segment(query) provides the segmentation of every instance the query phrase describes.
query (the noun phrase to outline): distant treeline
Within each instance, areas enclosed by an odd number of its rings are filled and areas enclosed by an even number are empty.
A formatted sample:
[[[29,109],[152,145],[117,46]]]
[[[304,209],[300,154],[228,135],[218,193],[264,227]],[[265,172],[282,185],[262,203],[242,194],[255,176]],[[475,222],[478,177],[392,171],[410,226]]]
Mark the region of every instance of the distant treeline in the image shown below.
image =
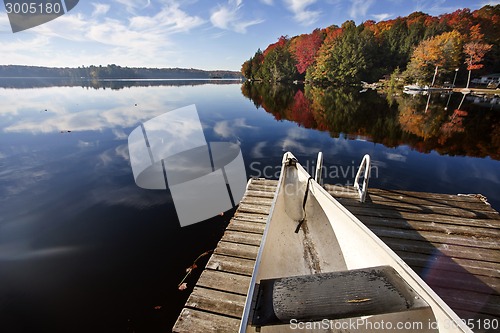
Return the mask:
[[[196,69],[172,68],[147,68],[123,67],[113,64],[105,66],[93,66],[73,68],[58,68],[31,66],[9,65],[0,65],[0,77],[16,77],[61,78],[84,79],[96,80],[103,79],[204,79],[223,78],[228,79],[237,78],[241,78],[240,72],[220,70],[207,71]]]
[[[29,77],[4,78],[0,77],[0,88],[15,89],[25,89],[49,87],[78,87],[90,89],[105,89],[118,90],[133,87],[147,87],[170,86],[195,86],[207,84],[216,85],[224,85],[240,83],[231,79],[187,79],[156,79],[152,80],[132,79],[99,79],[99,80],[75,78]]]
[[[241,73],[248,79],[274,82],[279,81],[305,80],[315,82],[359,83],[360,80],[371,82],[393,73],[398,77],[411,81],[415,80],[429,84],[437,71],[437,81],[451,80],[457,67],[463,79],[467,70],[476,70],[475,75],[497,71],[500,67],[500,5],[492,6],[488,5],[472,12],[468,8],[435,17],[421,12],[414,12],[408,16],[379,22],[367,21],[357,26],[353,21],[347,21],[340,27],[333,25],[323,29],[317,29],[308,34],[291,37],[283,36],[275,43],[268,46],[263,52],[259,49],[254,55],[242,65]]]

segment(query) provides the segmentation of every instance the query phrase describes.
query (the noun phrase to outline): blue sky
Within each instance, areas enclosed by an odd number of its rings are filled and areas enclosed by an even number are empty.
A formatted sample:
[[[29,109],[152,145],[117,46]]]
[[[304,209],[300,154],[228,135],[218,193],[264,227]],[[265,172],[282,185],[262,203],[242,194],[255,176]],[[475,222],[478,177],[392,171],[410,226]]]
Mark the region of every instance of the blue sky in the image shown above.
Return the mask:
[[[50,22],[31,29],[12,34],[5,8],[0,11],[0,64],[12,64],[66,67],[115,64],[125,66],[156,67],[181,67],[188,68],[240,70],[241,64],[259,48],[264,49],[283,35],[291,36],[310,32],[315,28],[322,28],[352,19],[358,24],[367,20],[383,20],[407,15],[415,11],[421,11],[433,15],[438,15],[466,7],[475,10],[486,4],[499,4],[498,0],[326,0],[139,0],[82,1],[72,11]]]

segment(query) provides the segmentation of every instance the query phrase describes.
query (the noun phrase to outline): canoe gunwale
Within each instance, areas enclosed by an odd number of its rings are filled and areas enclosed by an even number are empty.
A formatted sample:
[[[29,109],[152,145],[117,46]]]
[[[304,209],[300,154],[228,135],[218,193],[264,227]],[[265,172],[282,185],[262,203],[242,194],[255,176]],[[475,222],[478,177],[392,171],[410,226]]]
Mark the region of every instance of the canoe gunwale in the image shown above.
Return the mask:
[[[281,185],[283,182],[284,173],[280,171],[280,176],[278,182],[271,205],[270,210],[268,216],[266,220],[266,225],[263,234],[260,247],[259,248],[252,273],[252,275],[244,307],[242,318],[240,322],[239,333],[245,333],[248,325],[250,316],[252,311],[253,296],[255,292],[255,288],[257,281],[257,272],[259,267],[263,252],[263,244],[265,244],[270,225],[270,222],[273,215]],[[246,187],[250,184],[250,180],[249,180]],[[282,170],[284,164],[282,162]],[[283,159],[284,162],[284,156]]]
[[[432,300],[435,306],[451,320],[457,329],[463,332],[473,332],[444,301],[420,278],[406,262],[402,259],[355,216],[333,197],[319,184],[311,181],[309,188],[310,194],[314,196],[317,200],[326,200],[330,203],[346,217],[351,222],[380,248],[399,267],[410,280],[405,279],[408,284],[416,284],[425,294],[418,293],[422,298]],[[278,182],[271,205],[270,211],[266,221],[266,225],[255,263],[245,303],[243,315],[240,324],[239,333],[246,333],[253,310],[252,309],[253,296],[256,290],[257,278],[262,260],[263,254],[271,223],[274,216],[276,206],[280,192],[284,183],[284,169],[285,163],[288,158],[295,158],[292,153],[288,152],[283,155],[282,168]],[[297,162],[298,172],[306,175],[310,177],[306,170]],[[329,222],[335,230],[331,217],[326,214]]]
[[[456,324],[456,326],[464,332],[473,332],[441,298],[433,289],[429,287],[425,281],[400,257],[396,253],[357,218],[339,202],[334,198],[322,187],[318,183],[313,183],[310,190],[318,190],[349,218],[354,223],[379,246],[392,257],[405,273],[409,275],[413,282],[420,286],[442,311],[446,313]]]

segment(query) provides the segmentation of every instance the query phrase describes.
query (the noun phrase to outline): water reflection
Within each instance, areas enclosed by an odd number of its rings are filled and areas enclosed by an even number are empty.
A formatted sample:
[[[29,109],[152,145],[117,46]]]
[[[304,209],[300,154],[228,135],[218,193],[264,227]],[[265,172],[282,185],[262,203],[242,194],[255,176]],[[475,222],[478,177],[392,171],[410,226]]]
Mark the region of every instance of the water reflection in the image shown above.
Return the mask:
[[[135,181],[138,186],[145,189],[169,189],[175,204],[177,214],[181,227],[197,223],[232,209],[242,198],[245,191],[247,181],[243,158],[238,144],[227,142],[207,142],[203,130],[195,104],[167,112],[148,121],[135,128],[128,137],[128,143],[131,165]]]
[[[230,216],[217,216],[206,222],[180,229],[170,192],[141,190],[134,183],[127,145],[128,134],[140,123],[173,109],[193,103],[202,105],[199,111],[206,119],[207,107],[218,93],[227,94],[227,88],[240,101],[239,86],[211,85],[200,86],[172,86],[134,87],[128,90],[83,89],[79,87],[55,87],[39,89],[0,89],[0,305],[1,331],[34,332],[66,332],[69,326],[73,332],[99,331],[114,332],[140,331],[159,332],[172,325],[188,294],[178,294],[177,285],[185,273],[185,268],[201,253],[214,248]],[[235,122],[229,117],[215,115],[205,121],[215,124],[222,121]],[[210,141],[220,141],[222,137],[210,132]],[[158,305],[164,305],[160,311],[153,308]],[[231,103],[231,96],[224,101]]]
[[[152,87],[145,90],[132,89],[125,94],[121,94],[117,91],[101,90],[87,90],[69,87],[59,87],[61,88],[38,89],[30,90],[28,96],[25,90],[8,89],[1,93],[2,105],[0,112],[2,119],[0,126],[4,132],[41,134],[42,133],[58,133],[70,131],[102,131],[110,128],[115,129],[117,137],[124,137],[123,128],[131,127],[141,121],[152,118],[166,110],[175,108],[178,104],[175,103],[184,97],[182,96],[171,96],[167,101],[160,95],[161,87]]]
[[[177,86],[194,86],[207,84],[207,83],[220,85],[233,84],[240,81],[239,79],[124,79],[120,80],[114,79],[102,79],[98,80],[84,79],[39,77],[41,78],[0,78],[0,88],[10,88],[21,89],[32,88],[55,87],[79,87],[89,89],[107,89],[118,90],[133,87]]]
[[[427,153],[435,151],[443,155],[454,155],[500,159],[500,107],[495,98],[487,99],[483,97],[436,93],[426,95],[408,95],[399,93],[382,95],[370,90],[360,94],[359,89],[347,87],[329,87],[325,88],[306,86],[304,87],[245,83],[242,87],[242,93],[253,101],[257,107],[262,107],[278,120],[291,120],[306,128],[311,128],[329,132],[332,137],[338,137],[343,133],[349,138],[361,138],[390,147],[406,145],[417,151]]]
[[[180,293],[177,287],[187,268],[198,255],[215,247],[232,215],[216,216],[212,220],[180,228],[171,192],[140,189],[135,183],[127,143],[128,136],[137,126],[168,111],[196,103],[206,142],[237,141],[240,145],[248,176],[279,177],[282,153],[290,149],[310,171],[318,151],[325,153],[325,167],[352,171],[366,152],[380,171],[369,180],[372,187],[446,193],[483,193],[496,209],[500,209],[500,162],[492,159],[500,146],[498,111],[478,106],[467,96],[458,112],[462,95],[451,96],[447,111],[434,105],[446,105],[449,96],[432,95],[428,112],[423,112],[428,96],[379,96],[370,90],[361,95],[356,89],[329,88],[325,89],[254,85],[211,85],[133,87],[121,90],[62,87],[27,89],[0,89],[0,305],[1,331],[33,332],[37,331],[66,332],[69,326],[73,332],[88,332],[97,330],[111,332],[162,332],[172,326],[189,293]],[[330,175],[324,182],[345,185],[354,175]],[[493,157],[479,159],[452,155],[445,148],[456,154]],[[197,278],[194,274],[187,282],[191,289]],[[412,115],[422,118],[414,125]]]

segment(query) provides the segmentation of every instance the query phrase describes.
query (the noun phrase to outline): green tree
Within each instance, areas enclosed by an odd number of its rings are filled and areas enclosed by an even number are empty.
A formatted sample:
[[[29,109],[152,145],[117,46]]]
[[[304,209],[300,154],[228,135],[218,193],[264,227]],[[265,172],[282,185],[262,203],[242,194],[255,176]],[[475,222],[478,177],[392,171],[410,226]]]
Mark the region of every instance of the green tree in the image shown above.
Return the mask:
[[[252,80],[256,79],[262,65],[264,58],[262,51],[261,52],[260,47],[255,53],[252,59],[251,66],[252,69],[251,74],[251,78]]]
[[[255,80],[262,64],[264,56],[263,56],[262,52],[259,48],[255,53],[253,57],[246,61],[242,64],[241,72],[244,77],[248,79]]]
[[[262,80],[276,82],[285,82],[294,80],[298,74],[296,67],[296,62],[287,48],[288,43],[281,45],[277,45],[267,52],[265,56],[261,67],[260,67],[258,75]]]
[[[318,58],[314,69],[310,76],[314,81],[327,81],[343,83],[356,83],[362,80],[370,80],[374,62],[374,56],[377,46],[373,32],[361,25],[358,28],[353,21],[346,21],[341,27],[342,33],[337,37],[325,42],[318,52]]]

